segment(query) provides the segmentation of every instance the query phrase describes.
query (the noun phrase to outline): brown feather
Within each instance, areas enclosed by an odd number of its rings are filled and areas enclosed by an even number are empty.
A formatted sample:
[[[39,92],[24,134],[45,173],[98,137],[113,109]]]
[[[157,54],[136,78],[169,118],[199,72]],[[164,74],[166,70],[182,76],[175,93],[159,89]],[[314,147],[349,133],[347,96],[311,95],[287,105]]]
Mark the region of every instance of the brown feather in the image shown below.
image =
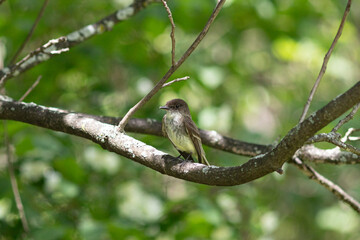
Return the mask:
[[[210,165],[207,160],[205,156],[205,153],[202,147],[202,142],[200,136],[199,131],[197,127],[191,118],[190,115],[185,115],[185,119],[186,118],[184,122],[186,131],[190,137],[195,147],[196,153],[197,151],[198,160],[200,163]]]
[[[162,132],[164,136],[168,138],[165,127],[166,116],[164,115],[163,119],[162,120]]]

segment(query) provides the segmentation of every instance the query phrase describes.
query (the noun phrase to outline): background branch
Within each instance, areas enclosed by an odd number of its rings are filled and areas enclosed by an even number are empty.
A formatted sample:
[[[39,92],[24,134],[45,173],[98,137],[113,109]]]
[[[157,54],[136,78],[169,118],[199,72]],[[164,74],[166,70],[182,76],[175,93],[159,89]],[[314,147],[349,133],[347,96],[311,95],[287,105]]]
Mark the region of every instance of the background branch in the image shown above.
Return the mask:
[[[163,85],[171,76],[182,64],[191,54],[196,48],[200,43],[207,33],[211,25],[220,11],[222,7],[226,0],[219,0],[214,10],[205,26],[198,36],[192,44],[187,50],[176,64],[172,66],[162,78],[148,94],[144,97],[135,105],[128,111],[120,122],[118,126],[120,131],[123,131],[127,123],[134,113],[139,109],[147,102],[161,89]]]
[[[299,158],[295,157],[293,160],[293,162],[298,168],[299,169],[311,179],[317,182],[323,186],[330,191],[342,201],[349,205],[349,206],[357,212],[360,213],[360,203],[348,194],[340,187],[317,172],[311,167],[301,161]]]
[[[16,179],[11,157],[12,155],[10,144],[10,141],[7,130],[7,122],[3,120],[4,138],[5,145],[6,151],[6,155],[8,170],[10,178],[11,185],[14,196],[15,201],[17,210],[18,210],[20,219],[25,233],[25,236],[29,231],[29,227],[28,223],[24,209],[22,202],[21,197]]]
[[[26,38],[11,60],[9,65],[13,65],[18,57],[33,34],[34,31],[41,18],[42,17],[49,0],[44,0],[44,2],[38,14],[36,19],[29,32]]]
[[[29,88],[19,100],[19,102],[23,101],[31,92],[39,83],[42,77],[41,75],[40,75],[30,88]]]
[[[360,162],[360,157],[357,155],[350,152],[346,152],[342,151],[338,148],[328,149],[320,149],[312,145],[304,145],[296,154],[300,157],[299,158],[305,161],[320,164],[326,163],[327,164],[337,164],[335,165],[344,164],[359,164]]]
[[[162,88],[169,86],[174,83],[176,82],[188,80],[190,77],[189,76],[185,76],[185,77],[175,79],[167,83],[163,84]]]
[[[324,60],[321,69],[313,87],[311,91],[308,99],[305,105],[301,116],[299,122],[302,122],[305,118],[308,111],[314,95],[317,89],[322,78],[325,73],[329,59],[336,44],[342,33],[343,28],[351,6],[351,0],[348,0],[347,5],[345,9],[345,11],[339,27],[334,39],[329,49],[324,58]]]
[[[170,36],[172,43],[172,47],[171,56],[172,66],[176,65],[175,64],[175,33],[174,35],[175,29],[175,25],[170,8],[168,6],[166,0],[161,0],[168,14],[168,17],[170,21],[171,25],[171,31]]]
[[[360,158],[360,150],[353,146],[349,144],[347,144],[341,141],[340,138],[341,136],[337,134],[335,134],[331,132],[332,133],[324,133],[318,134],[314,136],[307,141],[307,143],[324,142],[328,142],[333,144],[343,149],[358,155]]]
[[[8,133],[7,121],[3,121],[4,137],[5,146],[6,150],[6,156],[11,185],[15,200],[17,209],[19,213],[19,216],[21,220],[25,234],[24,238],[29,231],[29,226],[24,209],[22,202],[21,197],[18,186],[14,170],[12,163],[13,154],[10,148],[10,139]],[[21,101],[25,99],[37,85],[41,79],[40,75],[37,80],[35,82],[25,93],[20,99],[19,101]]]
[[[0,86],[2,86],[6,80],[18,75],[35,66],[43,62],[48,60],[55,55],[62,53],[96,35],[101,34],[106,31],[110,31],[114,25],[130,18],[151,3],[156,2],[156,0],[138,0],[129,6],[123,9],[117,11],[95,23],[86,26],[65,36],[60,37],[56,39],[50,40],[50,41],[29,54],[15,65],[11,65],[0,70]]]
[[[353,119],[354,116],[359,109],[360,107],[360,103],[356,105],[355,105],[351,112],[344,118],[341,120],[339,122],[332,130],[332,132],[335,132],[339,130],[344,124]]]

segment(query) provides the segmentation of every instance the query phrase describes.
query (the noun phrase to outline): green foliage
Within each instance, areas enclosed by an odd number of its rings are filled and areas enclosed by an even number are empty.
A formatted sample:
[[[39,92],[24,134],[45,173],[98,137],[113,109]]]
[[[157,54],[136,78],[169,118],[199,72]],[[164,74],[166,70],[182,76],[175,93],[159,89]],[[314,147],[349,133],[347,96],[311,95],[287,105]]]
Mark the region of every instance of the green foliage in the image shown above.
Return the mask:
[[[357,216],[349,207],[339,203],[331,193],[307,178],[291,165],[285,165],[285,175],[280,176],[275,173],[245,185],[233,187],[209,187],[170,178],[100,148],[89,141],[15,122],[8,122],[10,135],[15,149],[14,167],[31,232],[30,239],[358,239],[360,223]],[[347,1],[259,0],[228,0],[208,35],[193,54],[175,74],[173,78],[191,76],[189,80],[174,84],[162,90],[146,105],[135,116],[160,120],[164,113],[157,108],[173,97],[179,97],[188,101],[195,121],[202,128],[213,130],[244,141],[271,144],[280,136],[284,136],[298,121],[305,101],[320,69],[323,58],[335,34]],[[40,74],[44,77],[25,101],[91,114],[122,116],[160,79],[170,66],[170,24],[162,4],[152,4],[132,18],[115,26],[113,30],[91,39],[9,81],[6,86],[8,95],[18,100]],[[21,57],[51,39],[60,37],[96,21],[126,5],[128,1],[66,1],[51,1],[32,38]],[[329,63],[328,69],[311,108],[313,112],[355,83],[360,75],[357,65],[360,57],[356,48],[359,44],[357,21],[360,12],[353,6],[352,17],[347,22],[342,36]],[[43,2],[14,0],[4,2],[0,7],[0,56],[8,63],[26,36]],[[176,55],[178,59],[203,27],[216,1],[183,1],[168,1],[176,24]],[[0,239],[22,239],[22,227],[17,212],[7,171],[4,146],[0,144]],[[359,166],[314,166],[325,176],[338,183],[356,198],[360,200]],[[204,147],[210,162],[222,166],[238,165],[248,159]],[[167,152],[176,154],[168,140],[156,137],[136,134],[136,138]],[[358,116],[344,127],[360,127]],[[334,124],[323,131],[331,130]]]

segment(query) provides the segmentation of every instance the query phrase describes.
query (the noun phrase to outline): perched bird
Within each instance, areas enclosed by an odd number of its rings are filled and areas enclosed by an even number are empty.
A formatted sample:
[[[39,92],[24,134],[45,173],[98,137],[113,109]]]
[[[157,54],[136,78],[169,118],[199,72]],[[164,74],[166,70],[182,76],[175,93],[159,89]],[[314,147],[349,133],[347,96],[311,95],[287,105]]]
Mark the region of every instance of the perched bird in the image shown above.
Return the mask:
[[[171,142],[185,160],[190,160],[194,161],[192,155],[196,153],[199,163],[210,165],[205,157],[205,153],[203,149],[199,131],[192,119],[190,113],[187,103],[181,99],[174,99],[167,102],[166,105],[160,107],[160,109],[163,109],[167,111],[162,120],[162,130],[165,136],[167,136]]]

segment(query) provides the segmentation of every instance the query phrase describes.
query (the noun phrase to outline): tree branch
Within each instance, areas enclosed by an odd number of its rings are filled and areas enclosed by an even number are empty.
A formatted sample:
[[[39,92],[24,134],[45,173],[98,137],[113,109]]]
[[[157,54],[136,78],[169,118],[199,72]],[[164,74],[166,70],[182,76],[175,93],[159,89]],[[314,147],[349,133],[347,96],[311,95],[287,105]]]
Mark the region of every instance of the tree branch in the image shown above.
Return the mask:
[[[351,135],[352,133],[360,131],[360,129],[350,128],[349,128],[347,132],[346,132],[344,136],[341,140],[343,142],[347,142],[348,140],[353,141],[358,141],[359,139],[359,137],[351,137]]]
[[[41,18],[44,12],[49,0],[44,0],[44,2],[33,25],[32,26],[26,38],[11,60],[9,65],[13,65],[18,57],[33,34],[33,33]]]
[[[20,219],[25,233],[24,235],[26,235],[29,231],[29,227],[28,223],[24,209],[21,198],[13,166],[11,157],[12,155],[10,148],[10,141],[7,130],[7,122],[3,120],[4,134],[4,140],[5,144],[8,168],[10,179],[12,189],[14,196],[15,201],[17,210],[18,210]]]
[[[328,149],[320,149],[312,145],[304,145],[296,154],[300,157],[299,158],[309,162],[311,162],[319,164],[333,164],[337,165],[344,164],[359,164],[360,162],[360,157],[357,155],[350,152],[346,152],[342,151],[338,148]]]
[[[30,88],[27,90],[19,100],[19,102],[23,101],[31,92],[39,83],[42,77],[41,75],[40,75]]]
[[[337,125],[332,129],[332,132],[335,132],[339,130],[344,124],[353,119],[354,116],[359,109],[360,107],[360,103],[356,105],[355,105],[351,112],[343,119],[341,119]]]
[[[341,22],[336,35],[329,49],[324,58],[322,66],[318,76],[312,89],[305,105],[301,116],[299,122],[302,122],[305,118],[310,106],[311,102],[316,91],[322,78],[325,73],[329,59],[336,44],[342,33],[343,28],[348,14],[350,10],[352,0],[348,0]]]
[[[168,14],[168,17],[170,21],[171,25],[171,31],[170,36],[172,43],[172,47],[171,56],[172,66],[176,65],[175,64],[175,34],[174,36],[175,29],[175,25],[170,8],[168,6],[166,0],[161,0]]]
[[[172,66],[162,78],[148,94],[144,97],[135,105],[128,111],[120,122],[117,129],[121,132],[123,131],[127,123],[133,114],[139,109],[147,102],[161,89],[163,85],[171,76],[182,64],[191,54],[196,48],[200,43],[207,33],[212,23],[220,11],[222,7],[226,0],[219,0],[214,10],[204,28],[192,44],[187,50],[176,64]]]
[[[176,82],[188,80],[190,77],[189,76],[185,76],[185,77],[175,79],[167,83],[163,84],[162,88],[169,86],[174,83]]]
[[[55,55],[62,53],[96,35],[101,34],[106,31],[110,31],[114,25],[130,18],[151,3],[156,2],[156,0],[136,0],[133,4],[123,9],[117,11],[95,23],[86,26],[65,36],[50,40],[50,41],[29,54],[23,59],[14,65],[9,66],[0,70],[0,87],[4,84],[6,80],[18,75],[35,66],[43,62],[48,60]]]
[[[318,134],[310,138],[307,142],[307,143],[324,142],[328,142],[333,144],[343,149],[353,153],[359,156],[360,158],[360,149],[358,149],[355,147],[351,145],[341,141],[340,138],[341,138],[340,134],[337,134],[332,132],[330,133],[324,133]]]
[[[264,154],[256,156],[240,166],[232,167],[223,167],[207,166],[200,164],[182,161],[141,142],[123,133],[118,132],[115,126],[104,123],[78,114],[41,106],[31,103],[23,103],[15,102],[5,96],[0,97],[0,119],[7,119],[25,122],[34,125],[86,138],[100,145],[105,149],[119,154],[164,174],[178,178],[203,184],[229,186],[242,184],[253,180],[259,178],[280,168],[284,162],[288,161],[305,142],[308,139],[318,131],[341,115],[360,101],[360,82],[343,94],[339,96],[292,129],[274,149]],[[218,144],[222,139],[215,133],[211,140],[214,144]]]
[[[351,207],[357,212],[360,213],[360,203],[358,202],[352,197],[348,194],[340,187],[317,172],[311,167],[303,163],[299,158],[295,157],[292,162],[305,174],[311,179],[317,182],[323,186],[330,191],[342,201],[346,203]]]

